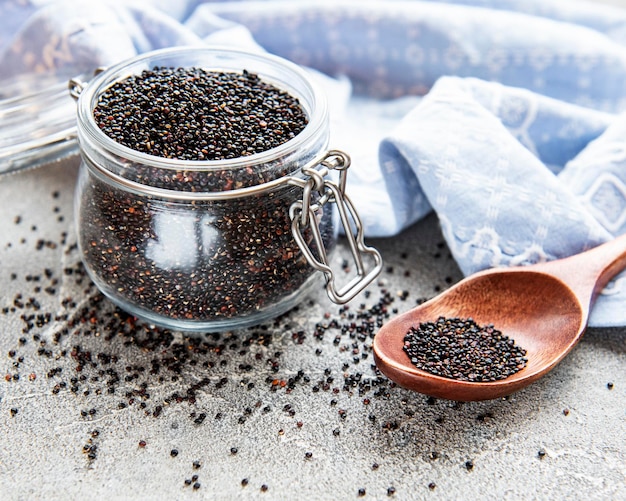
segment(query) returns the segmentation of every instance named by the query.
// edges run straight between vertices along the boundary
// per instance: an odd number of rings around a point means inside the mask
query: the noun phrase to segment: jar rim
[[[292,62],[278,56],[219,46],[182,46],[152,51],[127,59],[112,66],[97,74],[82,90],[78,99],[77,108],[79,127],[90,139],[106,149],[132,162],[162,169],[197,171],[217,171],[244,168],[251,165],[273,162],[296,150],[310,139],[316,137],[320,130],[326,126],[328,119],[328,106],[326,98],[319,85],[308,76],[305,69]],[[241,72],[244,68],[245,60],[274,66],[290,73],[289,77],[297,79],[299,84],[304,85],[315,105],[307,108],[302,102],[305,96],[291,88],[285,90],[298,99],[307,114],[308,122],[301,132],[291,139],[273,148],[257,153],[230,159],[210,160],[187,160],[155,156],[135,150],[116,141],[104,133],[98,126],[93,116],[95,101],[104,90],[134,73],[124,71],[151,62],[149,66],[156,66],[157,60],[192,54],[194,53],[242,59]],[[235,71],[234,68],[225,69],[197,64],[206,70]],[[260,78],[272,83],[272,79],[257,70],[248,70],[258,74]]]

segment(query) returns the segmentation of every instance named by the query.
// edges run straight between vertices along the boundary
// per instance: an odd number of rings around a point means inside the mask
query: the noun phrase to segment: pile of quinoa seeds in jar
[[[226,200],[199,200],[187,203],[181,216],[173,203],[160,208],[165,202],[119,189],[93,178],[84,197],[90,203],[83,211],[81,245],[85,260],[95,275],[132,304],[169,318],[196,321],[242,317],[276,303],[298,291],[313,272],[292,236],[288,207],[303,194],[300,188],[286,186],[272,192]],[[221,192],[258,185],[289,174],[300,166],[292,162],[241,163],[239,168],[203,168],[199,162],[245,158],[277,147],[296,137],[307,125],[308,117],[297,98],[245,70],[240,73],[211,71],[199,68],[155,68],[115,83],[101,95],[93,113],[96,123],[105,134],[120,144],[155,157],[188,161],[178,170],[135,164],[122,176],[144,185],[180,192]],[[181,247],[194,248],[193,266],[179,266],[175,250],[159,250],[161,258],[155,257],[154,242],[161,240],[165,233]],[[334,236],[330,211],[325,211],[319,223],[324,243],[332,249]],[[180,222],[192,216],[193,230],[184,230]],[[303,233],[308,243],[314,240],[309,230]]]
[[[491,324],[483,326],[478,325],[472,318],[452,318],[440,317],[436,322],[421,322],[418,327],[411,327],[405,336],[403,349],[415,367],[435,375],[451,379],[474,382],[487,382],[505,379],[518,372],[526,366],[526,351],[515,344],[514,340],[503,334]]]
[[[124,177],[150,186],[179,191],[224,191],[257,185],[289,173],[291,166],[271,163],[256,164],[253,169],[195,170],[193,161],[229,160],[245,157],[277,147],[296,137],[307,125],[308,119],[297,98],[262,80],[255,73],[214,72],[198,68],[164,68],[158,67],[116,83],[100,96],[93,113],[94,119],[102,131],[115,141],[136,151],[162,158],[190,161],[190,169],[177,171],[147,166],[134,166],[133,171],[124,172]]]
[[[159,157],[186,160],[215,160],[232,159],[266,151],[294,138],[307,125],[307,118],[296,98],[268,83],[263,82],[257,75],[244,70],[241,74],[232,72],[215,72],[193,68],[155,68],[115,84],[101,96],[93,116],[103,132],[116,141],[135,150]]]

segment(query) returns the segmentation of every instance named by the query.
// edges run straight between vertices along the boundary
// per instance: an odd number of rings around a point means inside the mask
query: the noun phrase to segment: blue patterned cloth
[[[626,10],[576,0],[322,1],[283,1],[119,0],[6,0],[0,3],[0,78],[14,79],[35,73],[71,75],[108,65],[142,52],[175,45],[220,44],[274,53],[313,69],[312,77],[322,81],[330,95],[332,114],[332,144],[353,156],[348,191],[364,221],[368,236],[393,236],[434,210],[453,254],[465,275],[489,267],[536,263],[581,252],[626,231],[626,115]],[[626,275],[621,275],[601,293],[589,322],[595,326],[626,325]]]

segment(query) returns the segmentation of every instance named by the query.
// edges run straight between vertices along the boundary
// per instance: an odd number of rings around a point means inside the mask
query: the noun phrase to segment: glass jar
[[[82,158],[75,200],[75,214],[80,252],[88,274],[101,291],[124,310],[151,323],[180,330],[219,331],[259,324],[292,308],[311,290],[319,277],[325,276],[329,297],[338,304],[349,301],[378,275],[383,264],[377,251],[364,245],[360,221],[344,191],[349,157],[340,151],[328,151],[329,127],[325,97],[301,68],[280,58],[226,49],[193,47],[160,50],[140,56],[97,73],[91,81],[70,80],[70,92],[77,100],[77,135]],[[193,161],[164,158],[136,151],[109,138],[97,125],[93,113],[103,92],[116,83],[155,67],[202,68],[206,70],[256,73],[263,80],[296,97],[308,117],[307,126],[291,140],[266,151],[229,160]],[[343,227],[356,264],[356,276],[340,288],[327,258],[335,247],[339,225]]]

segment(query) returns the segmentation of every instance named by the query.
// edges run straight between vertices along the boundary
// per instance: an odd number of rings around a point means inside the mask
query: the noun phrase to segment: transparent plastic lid
[[[68,91],[68,77],[59,75],[30,75],[22,77],[0,80],[0,174],[12,172],[26,168],[34,167],[61,159],[77,153],[78,149],[76,138],[76,106]]]

